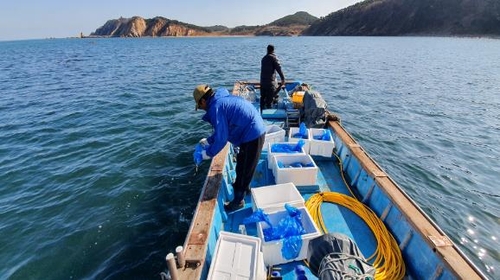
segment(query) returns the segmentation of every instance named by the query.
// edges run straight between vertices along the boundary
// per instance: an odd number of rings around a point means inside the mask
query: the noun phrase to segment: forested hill
[[[318,18],[309,14],[309,13],[301,11],[296,13],[292,15],[289,15],[274,21],[266,25],[282,26],[301,25],[310,25],[316,21],[318,20]]]
[[[496,36],[500,35],[500,0],[367,0],[333,13],[313,23],[310,27],[303,31],[302,35],[325,36],[343,35],[348,36],[386,36],[409,35],[435,35]]]

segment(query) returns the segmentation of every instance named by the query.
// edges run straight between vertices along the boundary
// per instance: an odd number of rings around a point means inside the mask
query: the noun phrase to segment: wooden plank
[[[212,160],[210,168],[198,202],[197,206],[184,246],[184,254],[186,265],[178,269],[179,279],[200,279],[203,269],[208,248],[208,240],[214,217],[217,198],[223,177],[223,171],[229,150],[230,144],[228,143]]]
[[[450,267],[450,271],[454,272],[459,279],[483,279],[485,278],[479,270],[463,254],[453,243],[452,246],[440,246],[435,243],[435,237],[444,238],[445,234],[415,203],[376,163],[360,146],[355,140],[343,127],[339,121],[329,121],[328,124],[351,151],[352,155],[355,156],[360,163],[373,177],[379,186],[406,218],[411,225],[420,233],[425,237],[428,244],[438,254],[442,257],[444,263]]]
[[[351,149],[352,155],[353,155],[357,158],[361,165],[368,173],[370,175],[375,178],[376,177],[383,177],[387,176],[385,172],[372,160],[368,156],[365,152],[361,147],[356,147],[358,148],[353,148]]]

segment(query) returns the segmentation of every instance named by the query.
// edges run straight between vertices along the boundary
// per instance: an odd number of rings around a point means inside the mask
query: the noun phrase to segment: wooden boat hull
[[[346,181],[359,200],[366,205],[379,217],[395,239],[403,257],[406,277],[414,279],[487,279],[447,236],[367,153],[345,129],[337,118],[326,122],[326,126],[332,133],[335,144],[334,156],[330,158],[314,158],[320,170],[317,185],[318,189],[310,191],[302,190],[301,194],[307,199],[317,190],[349,194],[339,175],[342,171]],[[236,214],[227,215],[222,204],[232,196],[231,184],[235,175],[235,165],[233,147],[229,144],[212,160],[184,246],[185,265],[177,270],[179,279],[206,279],[220,231],[238,232],[242,219],[253,213],[250,205]],[[356,242],[365,255],[369,255],[376,250],[377,242],[369,232],[369,228],[342,208],[335,205],[322,208],[323,218],[328,229],[348,235]],[[274,178],[267,167],[267,155],[263,152],[252,186],[274,185]],[[286,279],[293,279],[291,269],[293,264],[281,266]],[[255,235],[255,229],[249,228],[248,233]],[[250,197],[246,197],[247,203],[251,203]],[[241,84],[235,84],[235,93],[237,88]],[[340,166],[338,159],[342,162]]]

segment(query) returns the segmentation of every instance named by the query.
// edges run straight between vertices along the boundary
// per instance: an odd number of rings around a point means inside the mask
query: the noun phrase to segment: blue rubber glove
[[[306,127],[305,123],[302,122],[299,127],[299,134],[303,136],[302,137],[303,139],[307,139],[308,137],[307,127]]]
[[[204,150],[202,145],[198,143],[195,148],[195,150],[193,154],[193,157],[195,165],[198,166],[200,165],[203,159],[203,157],[202,153]]]
[[[208,145],[203,146],[201,143],[198,143],[195,148],[193,155],[194,162],[196,166],[199,166],[203,160],[208,160],[212,158],[206,154],[206,149],[210,146]]]

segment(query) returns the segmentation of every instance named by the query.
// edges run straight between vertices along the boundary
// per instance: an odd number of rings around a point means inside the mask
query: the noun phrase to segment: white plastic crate
[[[300,155],[278,155],[274,156],[274,162],[272,170],[275,178],[276,184],[282,184],[286,183],[291,182],[295,184],[295,186],[303,186],[316,185],[317,179],[318,168],[311,156],[306,154]],[[291,167],[284,167],[286,168],[279,167],[279,161],[285,166],[295,163],[300,163],[303,165],[307,165],[312,163],[312,167],[299,167],[295,168]]]
[[[299,141],[300,140],[304,140],[305,144],[303,147],[305,153],[309,154],[310,140],[309,129],[307,129],[308,138],[306,139],[302,138],[298,138],[292,137],[298,133],[300,128],[298,127],[290,127],[288,137],[288,142],[292,142],[295,143]]]
[[[327,134],[330,131],[327,129],[319,129],[311,128],[309,131],[310,144],[309,149],[309,154],[311,155],[315,155],[327,157],[331,157],[332,155],[333,150],[335,146],[331,132],[330,133],[330,140],[318,140],[314,139],[314,137],[318,137],[323,135],[326,131]]]
[[[261,239],[251,236],[222,231],[221,231],[217,241],[214,253],[209,270],[208,279],[218,280],[219,279],[256,279],[263,274],[261,270],[266,269],[260,264],[262,256],[260,252],[261,243]]]
[[[301,213],[301,219],[302,225],[305,231],[305,234],[301,235],[302,241],[302,246],[297,257],[293,259],[287,259],[282,255],[283,239],[269,241],[265,241],[263,230],[269,227],[265,222],[261,222],[257,223],[257,233],[262,242],[262,252],[264,256],[264,262],[266,266],[281,264],[293,261],[306,259],[309,241],[321,235],[321,233],[315,224],[310,214],[305,207],[298,207],[298,209]],[[282,210],[272,213],[268,213],[269,220],[273,226],[278,225],[280,221],[288,215],[287,211],[283,206]]]
[[[291,146],[291,148],[297,147],[297,143],[283,142],[276,142],[274,143],[269,143],[268,146],[267,158],[268,162],[268,168],[271,169],[274,163],[274,156],[276,155],[291,154],[293,155],[306,154],[305,150],[304,152],[304,147],[302,147],[300,151],[295,152],[291,153],[281,152],[273,152],[272,150],[273,146],[278,145],[287,145]]]
[[[265,142],[263,147],[263,151],[268,149],[268,144],[271,143],[280,142],[284,142],[285,140],[285,130],[280,127],[277,125],[267,125],[266,128]]]
[[[274,212],[276,211],[283,210],[284,204],[287,203],[295,207],[304,207],[304,199],[299,192],[293,183],[286,183],[284,184],[280,184],[261,187],[255,188],[251,188],[252,201],[253,201],[252,207],[254,211],[260,208],[266,213]]]

